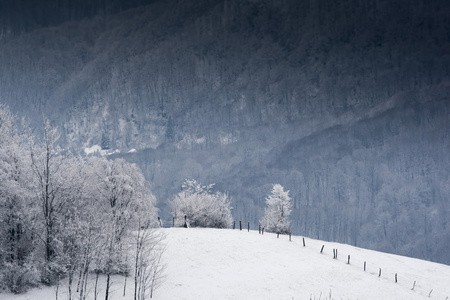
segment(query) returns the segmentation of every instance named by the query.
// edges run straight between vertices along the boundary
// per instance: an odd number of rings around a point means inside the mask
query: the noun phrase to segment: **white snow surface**
[[[445,299],[450,296],[450,266],[363,249],[343,244],[333,243],[305,238],[306,247],[303,247],[302,237],[292,235],[292,241],[285,235],[278,237],[269,233],[260,234],[256,231],[219,229],[179,228],[162,229],[166,234],[167,249],[165,253],[166,269],[166,276],[160,287],[155,291],[154,299],[308,299]],[[22,295],[0,294],[1,300],[37,300],[55,299],[55,288],[44,287],[32,290]],[[123,297],[123,277],[114,277],[113,293],[109,299],[118,299],[129,300],[133,299],[133,278],[128,278],[126,297]],[[59,299],[67,299],[67,285],[60,286]],[[98,299],[103,299],[104,278],[100,278],[101,290]],[[333,259],[333,249],[338,249],[338,259]],[[88,299],[93,299],[93,291],[91,287]],[[364,261],[367,261],[367,270],[363,271]],[[399,275],[395,284],[395,273]],[[325,245],[321,255],[321,245]],[[349,254],[351,264],[347,264]],[[377,276],[381,267],[381,277]]]
[[[120,153],[121,152],[119,149],[113,150],[115,151],[109,150],[103,150],[100,145],[94,145],[91,147],[85,148],[84,151],[86,155],[97,154],[98,154],[101,156],[107,156]],[[128,153],[133,153],[137,151],[135,149],[131,149]]]
[[[85,148],[84,151],[86,155],[87,153],[87,155],[99,152],[103,151],[102,150],[102,149],[100,145],[94,145],[91,147]]]

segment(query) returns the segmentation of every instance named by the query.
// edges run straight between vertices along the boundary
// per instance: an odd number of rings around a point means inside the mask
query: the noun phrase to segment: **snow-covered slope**
[[[450,266],[358,248],[343,244],[331,243],[305,238],[306,248],[301,237],[293,236],[291,242],[287,236],[277,236],[269,233],[261,235],[256,231],[175,228],[177,229],[163,229],[167,235],[166,265],[166,278],[154,295],[154,299],[319,299],[420,299],[428,298],[445,300],[450,296]],[[55,299],[55,292],[54,288],[35,289],[24,295],[15,296],[0,294],[0,298],[6,300],[24,300]],[[126,297],[122,296],[123,278],[115,277],[112,299],[133,299],[131,278],[129,278]],[[66,287],[61,285],[59,299],[65,299]],[[333,259],[333,249],[338,249],[338,259]],[[89,297],[94,298],[92,289]],[[394,281],[397,272],[398,283]],[[347,264],[349,254],[351,264]],[[324,244],[323,253],[319,253]],[[103,299],[101,292],[98,299]],[[364,261],[367,267],[364,272]]]

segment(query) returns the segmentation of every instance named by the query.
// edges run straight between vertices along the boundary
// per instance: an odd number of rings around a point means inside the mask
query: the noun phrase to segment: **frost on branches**
[[[182,186],[182,191],[175,196],[171,203],[173,214],[175,218],[175,226],[209,227],[214,228],[226,228],[230,226],[232,221],[231,210],[231,200],[227,194],[218,192],[214,193],[211,190],[214,184],[203,186],[192,179],[186,179]]]
[[[31,173],[27,166],[29,165],[28,140],[27,132],[22,132],[19,128],[17,118],[10,112],[8,108],[0,104],[0,290],[5,289],[15,293],[25,292],[27,286],[36,284],[39,279],[36,275],[36,269],[32,262],[33,252],[33,245],[32,233],[28,228],[27,224],[32,217],[29,206],[32,195],[30,191]]]
[[[282,234],[286,234],[290,232],[290,221],[289,217],[291,212],[292,203],[291,205],[291,199],[289,195],[289,191],[284,191],[284,187],[279,184],[274,184],[270,195],[266,199],[266,204],[265,213],[263,217],[260,222],[267,232],[273,232]]]
[[[57,292],[62,279],[66,279],[68,300],[74,299],[75,286],[79,299],[85,299],[88,293],[87,285],[89,274],[96,272],[95,295],[97,291],[97,280],[100,273],[107,276],[105,299],[109,296],[110,274],[130,275],[132,269],[130,257],[133,234],[137,229],[140,233],[140,245],[135,267],[140,273],[136,290],[140,291],[140,299],[148,294],[151,295],[157,286],[163,270],[162,255],[162,239],[154,234],[151,228],[156,226],[156,200],[149,189],[141,170],[136,166],[121,159],[109,160],[95,157],[85,158],[75,156],[59,147],[58,142],[59,132],[45,119],[43,137],[32,137],[25,123],[17,127],[18,119],[0,104],[0,291],[6,290],[15,293],[25,292],[28,288],[39,284],[56,285]]]

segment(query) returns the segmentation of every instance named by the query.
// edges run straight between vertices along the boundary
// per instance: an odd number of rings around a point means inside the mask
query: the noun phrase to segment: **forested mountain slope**
[[[55,7],[51,0],[39,8],[25,5],[19,9],[11,4],[8,9],[22,16],[17,18],[1,17],[3,33],[0,43],[0,102],[8,104],[13,111],[27,118],[39,132],[44,114],[61,129],[63,145],[81,153],[84,148],[97,145],[124,153],[137,148],[137,153],[123,155],[143,168],[160,203],[162,217],[169,218],[167,200],[178,191],[184,178],[195,178],[202,183],[216,183],[216,189],[229,192],[233,196],[234,218],[256,223],[262,215],[264,199],[274,182],[282,184],[294,198],[293,231],[299,234],[449,263],[450,229],[449,139],[450,117],[450,6],[447,1],[358,1],[305,0],[265,1],[218,0],[177,1],[88,1],[93,7],[82,12],[80,2],[68,0]],[[26,12],[44,18],[32,17],[25,27]],[[107,3],[106,11],[99,3]]]

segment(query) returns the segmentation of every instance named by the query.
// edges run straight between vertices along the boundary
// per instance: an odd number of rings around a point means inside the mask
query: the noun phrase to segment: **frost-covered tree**
[[[15,293],[23,292],[27,287],[36,283],[38,278],[35,265],[31,258],[34,252],[34,241],[32,237],[31,230],[29,205],[31,196],[30,189],[30,167],[28,148],[28,134],[19,131],[16,117],[10,113],[8,108],[0,105],[0,289],[6,288]]]
[[[130,243],[128,233],[132,230],[144,223],[143,227],[147,227],[156,221],[156,217],[155,198],[145,185],[146,182],[141,170],[134,164],[129,163],[122,159],[111,160],[101,159],[95,159],[94,165],[98,178],[98,190],[100,197],[100,207],[99,214],[104,222],[103,235],[104,252],[102,253],[103,259],[103,271],[107,278],[105,298],[107,300],[109,296],[110,276],[114,274],[120,274],[127,275],[129,272],[129,267],[127,261]],[[146,213],[146,221],[137,217],[141,213]]]
[[[97,211],[97,206],[94,199],[96,195],[92,193],[92,176],[90,176],[88,166],[84,159],[77,157],[66,157],[62,162],[61,166],[65,171],[61,176],[61,181],[65,183],[58,196],[65,201],[56,217],[58,227],[55,233],[56,247],[53,261],[53,265],[58,267],[61,273],[58,275],[67,277],[68,281],[68,299],[72,300],[72,286],[77,270],[82,276],[79,280],[80,283],[84,281],[89,263],[89,259],[92,255],[92,250],[94,237],[99,234],[94,231],[101,231],[101,227],[99,221],[92,217],[92,213]],[[82,287],[77,286],[81,297],[84,291]]]
[[[272,232],[284,234],[290,232],[290,216],[292,204],[291,203],[291,199],[289,195],[289,191],[284,191],[284,187],[279,184],[274,184],[271,193],[267,196],[266,200],[266,204],[265,213],[261,220],[261,224],[267,231]]]
[[[61,152],[63,152],[58,145],[59,134],[57,128],[51,126],[49,120],[44,121],[44,131],[43,142],[37,144],[31,143],[31,165],[35,179],[36,209],[37,229],[35,232],[44,245],[44,253],[45,261],[42,272],[42,282],[49,284],[53,284],[58,279],[60,271],[59,266],[55,265],[53,260],[56,254],[57,240],[58,231],[61,227],[58,218],[63,210],[68,200],[66,196],[69,192],[71,181],[67,179],[70,168]]]
[[[232,221],[231,210],[231,199],[227,194],[219,192],[213,193],[211,190],[214,184],[203,186],[192,179],[186,179],[182,186],[182,191],[176,195],[170,204],[175,218],[176,226],[183,226],[188,225],[194,227],[201,227],[224,228],[229,227]]]
[[[106,300],[109,294],[109,279],[112,274],[128,275],[131,270],[131,261],[130,257],[133,238],[130,232],[155,227],[157,211],[154,197],[146,185],[146,181],[140,169],[134,164],[128,163],[122,159],[110,160],[103,158],[87,158],[76,157],[59,147],[58,142],[59,133],[47,120],[44,124],[44,133],[42,141],[34,142],[25,125],[16,126],[17,120],[6,108],[0,105],[0,289],[7,289],[16,293],[24,292],[26,288],[39,282],[50,284],[58,283],[61,278],[68,278],[68,300],[73,299],[75,281],[79,298],[86,299],[88,276],[90,272],[103,273],[107,275]],[[140,295],[145,295],[154,290],[162,271],[162,251],[152,251],[162,249],[161,240],[146,232],[138,237],[142,244],[139,249],[140,285],[143,291]],[[20,132],[19,128],[24,128],[24,133]]]

